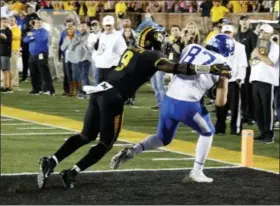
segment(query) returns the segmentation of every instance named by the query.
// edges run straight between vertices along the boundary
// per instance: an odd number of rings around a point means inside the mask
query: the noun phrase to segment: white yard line
[[[165,151],[160,150],[146,150],[142,152],[145,153],[161,153]]]
[[[65,135],[76,134],[72,132],[73,133],[67,132],[54,132],[52,133],[1,133],[1,136],[32,136],[36,135],[34,136],[45,135]]]
[[[0,125],[3,126],[22,126],[31,125],[35,125],[32,123],[4,123]]]
[[[193,160],[196,158],[153,158],[152,161],[184,161]]]
[[[15,128],[18,130],[53,130],[58,128],[50,127],[23,127],[21,128]]]
[[[23,121],[40,125],[44,125],[46,126],[53,127],[66,130],[69,131],[76,132],[80,132],[80,131],[67,128],[44,123],[39,123],[35,121],[25,120],[20,118],[16,118],[8,115],[2,115],[3,117],[10,118],[18,120]],[[178,154],[186,155],[194,157],[194,155],[189,153],[181,152],[172,150],[165,148],[159,148],[160,150],[165,151],[166,151]],[[221,163],[230,164],[228,165],[233,165],[233,167],[243,167],[238,164],[236,164],[220,160],[209,158],[208,159],[208,160],[215,161]],[[278,173],[273,171],[261,169],[259,168],[251,168],[253,169],[266,172],[276,174],[280,174]],[[134,144],[135,143],[119,138],[118,137],[118,141],[121,141]]]
[[[15,121],[12,119],[2,119],[1,117],[0,122],[11,121]]]
[[[131,169],[115,170],[103,170],[89,171],[85,171],[81,173],[108,173],[113,172],[111,173],[126,172],[143,172],[152,171],[156,172],[161,171],[175,171],[186,170],[190,170],[194,168],[192,167],[187,167],[183,168],[170,168],[152,169],[143,169],[139,168],[135,169]],[[37,172],[25,172],[21,173],[4,173],[0,175],[2,176],[23,176],[36,175],[39,173]],[[222,167],[217,166],[219,167],[204,167],[204,169],[229,169],[236,168],[240,168],[242,167],[232,166],[220,166]],[[59,174],[59,172],[55,172],[52,174]]]
[[[118,144],[114,144],[114,146],[119,147],[131,146],[133,144],[122,144],[116,143]],[[93,145],[89,145],[92,146],[96,146],[96,144],[91,144]]]

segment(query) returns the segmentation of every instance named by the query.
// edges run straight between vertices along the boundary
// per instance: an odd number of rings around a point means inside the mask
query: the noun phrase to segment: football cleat
[[[213,178],[209,178],[202,172],[204,171],[197,171],[191,170],[190,174],[186,175],[184,179],[183,178],[182,183],[194,182],[203,183],[209,183],[213,182]]]
[[[131,147],[127,148],[125,148],[122,150],[111,159],[110,164],[110,168],[114,169],[118,169],[120,165],[124,163],[128,160],[133,158],[135,155],[134,149]]]
[[[66,170],[63,170],[60,174],[61,179],[63,184],[65,188],[72,188],[70,189],[74,188],[74,184],[75,180],[76,179],[74,175],[72,174],[70,169]]]
[[[39,165],[40,163],[40,171],[37,177],[37,184],[39,189],[43,189],[45,185],[48,178],[53,171],[55,164],[51,162],[51,159],[46,157],[42,157],[40,160]]]

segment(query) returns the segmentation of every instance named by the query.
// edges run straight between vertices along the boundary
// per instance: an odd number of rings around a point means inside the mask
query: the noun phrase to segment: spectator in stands
[[[98,21],[97,20],[93,20],[90,24],[90,32],[88,40],[88,45],[89,51],[91,51],[92,52],[94,48],[94,44],[96,43],[98,38],[101,33],[101,29]],[[99,77],[99,73],[98,69],[95,65],[93,58],[91,58],[91,63],[93,71],[94,83],[94,85],[97,85],[98,83]]]
[[[18,13],[23,10],[24,10],[24,4],[20,1],[15,1],[12,5],[12,10],[16,11],[16,13]]]
[[[55,91],[52,82],[52,80],[48,64],[48,44],[49,34],[46,29],[42,27],[42,20],[39,18],[37,18],[34,23],[34,29],[25,36],[23,41],[26,43],[29,43],[29,53],[30,51],[29,64],[30,72],[31,76],[32,90],[29,94],[39,94],[40,91],[43,91],[43,94],[48,95],[54,95]]]
[[[115,21],[113,16],[108,15],[103,18],[102,23],[104,30],[100,35],[95,44],[93,54],[93,59],[96,64],[96,67],[99,68],[99,83],[106,81],[111,70],[113,70],[118,64],[121,56],[126,49],[127,47],[124,39],[120,33],[115,30]]]
[[[209,26],[210,12],[213,5],[212,6],[212,1],[210,0],[204,0],[200,5],[201,10],[202,8],[202,13],[201,13],[203,20],[203,25],[205,34],[208,34],[209,32]]]
[[[211,10],[211,19],[212,23],[216,23],[217,22],[221,19],[224,18],[227,13],[229,13],[229,10],[224,6],[222,6],[220,0],[214,0],[213,2],[213,6]]]
[[[50,1],[46,1],[46,3],[43,7],[44,9],[48,9],[53,10],[54,8],[51,2]]]
[[[19,71],[17,62],[20,57],[21,39],[22,35],[21,33],[21,29],[17,26],[16,22],[16,18],[14,16],[9,18],[10,28],[12,32],[12,46],[11,65],[11,69],[12,87],[18,89],[19,85]]]
[[[127,8],[126,3],[123,1],[118,1],[115,6],[115,11],[116,17],[120,19],[124,18],[125,15],[126,17]]]
[[[273,7],[272,2],[271,0],[266,0],[262,2],[262,4],[263,10],[261,11],[266,12],[272,12],[273,11]]]
[[[85,18],[87,15],[87,6],[85,1],[79,1],[77,5],[77,13],[79,16],[81,20],[85,20]]]
[[[97,19],[97,15],[99,3],[98,1],[92,2],[93,1],[88,1],[86,2],[87,12],[87,16],[89,17],[89,21],[95,20]]]
[[[253,124],[254,116],[254,111],[252,105],[254,104],[253,100],[252,91],[252,85],[249,81],[250,76],[251,72],[251,67],[249,63],[250,62],[248,62],[248,66],[246,70],[246,75],[244,83],[242,86],[241,92],[242,100],[242,114],[243,118],[242,122],[246,123]],[[256,46],[258,37],[257,36],[253,30],[251,29],[251,25],[249,20],[249,16],[245,15],[244,15],[240,17],[239,26],[239,30],[237,36],[237,41],[245,45],[246,54],[247,60],[249,61],[252,52]]]
[[[231,12],[236,13],[241,13],[242,11],[241,2],[239,1],[234,0],[230,0],[228,4],[227,3],[227,7]]]
[[[185,45],[185,46],[191,44],[200,44],[201,39],[198,26],[197,25],[195,22],[189,22],[183,30],[183,38]]]
[[[4,1],[1,1],[1,17],[9,18],[11,16],[15,15],[15,12],[13,11],[9,8],[10,6],[9,4]]]
[[[11,81],[11,67],[10,63],[12,42],[12,33],[8,26],[8,22],[6,17],[1,17],[1,21],[0,23],[1,27],[0,32],[0,70],[3,72],[4,86],[5,87],[1,88],[1,92],[7,92],[11,93],[12,92]]]
[[[167,12],[172,13],[174,12],[175,1],[173,0],[168,0],[166,1],[167,7]]]
[[[64,91],[63,95],[66,96],[71,95],[69,96],[73,96],[73,82],[72,85],[71,90],[72,92],[70,95],[70,91],[70,79],[67,78],[70,78],[72,75],[72,73],[67,70],[67,63],[65,57],[65,51],[63,51],[61,50],[61,46],[65,39],[67,35],[67,32],[68,28],[73,26],[74,24],[73,19],[69,18],[67,18],[65,24],[66,28],[61,34],[60,40],[59,43],[59,50],[58,48],[59,54],[58,52],[59,61],[62,61],[63,65],[63,71],[64,75],[63,86]],[[78,30],[74,29],[76,31],[76,35],[79,35],[80,32]],[[70,30],[69,32],[71,32]]]
[[[242,130],[241,113],[241,102],[240,93],[241,85],[244,81],[246,73],[246,69],[248,65],[248,62],[246,57],[245,46],[234,39],[234,36],[236,32],[235,28],[231,25],[223,25],[221,32],[231,37],[234,41],[235,48],[234,55],[228,58],[230,65],[232,69],[232,76],[230,80],[229,78],[227,103],[223,106],[216,106],[216,115],[217,119],[215,127],[216,133],[225,134],[226,130],[226,120],[229,109],[231,111],[230,134],[233,135],[240,135]]]
[[[251,56],[251,65],[252,69],[250,78],[250,82],[252,82],[253,88],[253,96],[254,102],[253,106],[255,111],[255,115],[258,127],[260,131],[260,136],[256,137],[255,140],[263,141],[268,144],[274,143],[273,120],[273,115],[274,87],[279,85],[279,45],[272,41],[271,38],[274,31],[273,27],[268,24],[263,24],[260,29],[260,31],[257,48],[255,48]]]

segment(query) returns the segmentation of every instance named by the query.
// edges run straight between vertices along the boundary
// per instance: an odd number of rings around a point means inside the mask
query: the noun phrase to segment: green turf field
[[[2,123],[1,128],[1,148],[2,146],[1,155],[1,173],[37,172],[38,170],[38,161],[40,157],[52,154],[71,134],[75,134],[75,132],[58,128],[18,120],[4,117],[0,118]],[[188,155],[178,154],[172,152],[160,150],[151,150],[153,151],[144,152],[135,159],[129,162],[121,169],[150,169],[183,168],[191,167],[193,163],[193,157]],[[117,153],[121,149],[126,146],[131,145],[130,143],[122,141],[117,141],[114,148],[110,151],[111,152],[90,170],[109,170],[109,162],[113,155]],[[63,168],[71,167],[89,150],[90,146],[84,146],[83,148],[62,163],[57,169],[58,172]],[[228,166],[230,165],[213,161],[208,161],[206,167],[213,167]],[[94,141],[91,145],[95,145]]]
[[[52,154],[72,132],[65,130],[7,118],[4,117],[4,121],[1,120],[1,173],[34,172],[38,170],[38,161],[41,156]],[[82,121],[88,102],[87,100],[83,100],[61,96],[62,92],[62,83],[55,83],[56,92],[56,96],[31,96],[26,93],[30,91],[30,82],[21,84],[21,91],[16,91],[12,94],[1,94],[1,105],[9,107],[16,108],[78,120]],[[156,129],[159,112],[150,109],[155,103],[154,95],[149,85],[144,85],[136,95],[136,107],[125,107],[124,120],[124,129],[151,134],[155,133]],[[147,168],[183,168],[192,166],[193,159],[181,159],[184,158],[193,158],[193,157],[185,155],[162,151],[152,151],[154,152],[142,154],[132,161],[123,167],[127,169],[140,168],[144,169]],[[276,129],[276,135],[275,144],[267,145],[257,142],[254,145],[254,154],[266,157],[271,157],[279,160],[279,133]],[[238,136],[222,135],[224,136],[215,135],[213,145],[235,151],[240,151],[241,147],[241,138]],[[191,129],[181,125],[176,135],[176,139],[192,142],[197,142],[197,135]],[[128,142],[117,142],[120,146],[114,147],[110,153],[95,166],[90,170],[104,170],[109,169],[108,165],[110,158]],[[76,163],[90,147],[86,146],[70,158],[61,164],[61,168],[69,167]],[[218,166],[227,166],[226,164],[212,161],[208,161],[206,167]],[[209,111],[213,111],[214,107],[208,107]],[[168,160],[158,158],[177,158]],[[245,124],[243,128],[252,128]]]

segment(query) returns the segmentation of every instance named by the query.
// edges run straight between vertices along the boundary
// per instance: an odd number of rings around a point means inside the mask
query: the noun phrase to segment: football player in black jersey
[[[139,33],[137,46],[127,49],[123,54],[117,67],[109,75],[107,82],[103,82],[95,87],[84,88],[87,93],[91,93],[88,107],[85,115],[83,128],[81,133],[70,137],[59,149],[56,153],[49,158],[45,157],[41,158],[40,163],[40,171],[37,178],[38,187],[43,188],[49,175],[53,172],[55,166],[78,149],[96,139],[100,132],[100,139],[98,144],[91,148],[87,154],[71,169],[65,170],[61,172],[61,178],[65,187],[73,188],[76,175],[99,161],[113,146],[114,143],[117,139],[122,126],[124,102],[140,87],[150,79],[154,74],[158,70],[170,73],[180,73],[188,75],[193,75],[201,73],[209,73],[221,75],[230,75],[230,68],[224,65],[201,66],[188,64],[176,64],[169,61],[162,55],[160,51],[163,44],[163,35],[154,28],[148,27]]]

